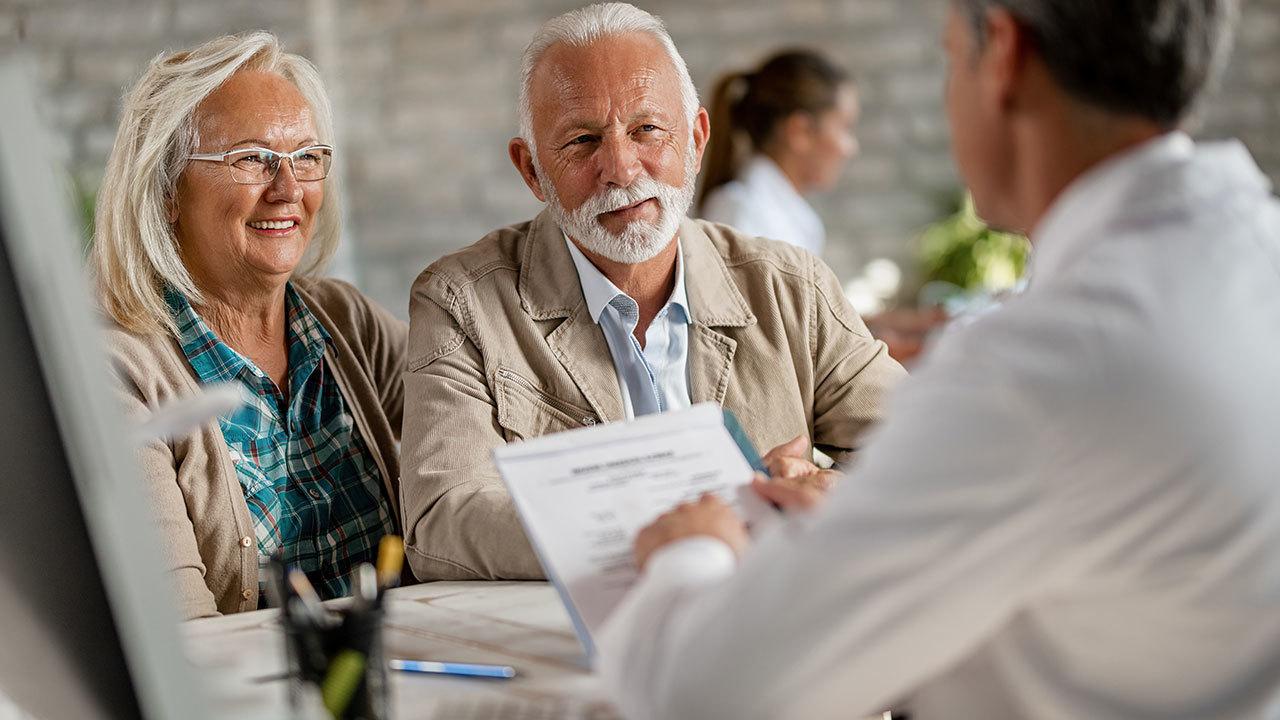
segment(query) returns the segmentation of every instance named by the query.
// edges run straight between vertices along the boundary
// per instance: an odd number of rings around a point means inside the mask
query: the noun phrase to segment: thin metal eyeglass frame
[[[191,160],[218,162],[226,166],[235,183],[247,185],[260,185],[272,183],[278,174],[284,158],[288,158],[296,179],[296,168],[295,161],[297,157],[312,151],[321,150],[327,151],[332,163],[333,147],[325,144],[315,144],[287,153],[279,153],[268,148],[254,147],[238,148],[221,153],[191,154],[186,159]],[[271,177],[266,180],[258,182],[244,182],[236,179],[231,163],[226,162],[227,156],[243,153],[254,153],[266,153],[275,159],[270,163],[274,165]],[[297,180],[301,182],[313,182],[325,179],[329,171],[326,167],[325,176],[311,180]]]

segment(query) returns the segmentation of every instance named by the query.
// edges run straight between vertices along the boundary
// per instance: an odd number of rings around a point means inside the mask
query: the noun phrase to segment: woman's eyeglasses
[[[258,147],[232,150],[222,153],[188,155],[189,160],[220,162],[228,168],[232,178],[236,183],[250,185],[267,184],[274,180],[284,159],[288,157],[295,179],[299,181],[317,181],[326,178],[331,165],[333,149],[330,145],[313,145],[287,153],[278,153],[269,149]]]

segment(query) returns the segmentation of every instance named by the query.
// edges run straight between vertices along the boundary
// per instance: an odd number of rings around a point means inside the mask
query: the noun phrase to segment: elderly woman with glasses
[[[274,35],[257,33],[220,39],[155,58],[125,99],[122,120],[98,199],[92,255],[103,307],[114,323],[109,338],[125,402],[136,419],[201,392],[201,386],[228,382],[242,395],[241,407],[186,434],[154,440],[141,449],[142,469],[186,617],[254,610],[261,603],[260,567],[275,552],[303,571],[324,598],[348,594],[353,567],[375,559],[380,538],[399,531],[397,447],[403,404],[401,383],[408,327],[343,282],[316,277],[339,241],[336,189],[328,171],[334,154],[331,110],[317,71],[306,59],[282,51]]]

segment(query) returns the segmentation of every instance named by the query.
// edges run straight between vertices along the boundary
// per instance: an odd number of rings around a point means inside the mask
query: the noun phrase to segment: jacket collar
[[[523,250],[518,288],[524,307],[535,321],[569,317],[585,301],[577,271],[560,229],[548,210],[544,209],[531,223]],[[723,259],[713,243],[697,223],[688,218],[683,218],[679,229],[685,266],[686,290],[692,322],[712,327],[742,327],[755,323],[755,317],[730,275]]]

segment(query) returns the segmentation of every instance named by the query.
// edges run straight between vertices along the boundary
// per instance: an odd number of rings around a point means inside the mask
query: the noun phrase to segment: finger
[[[679,504],[657,517],[652,525],[671,521],[688,512],[688,510],[697,504],[693,501],[687,501]]]
[[[802,488],[784,489],[790,496],[784,505],[787,509],[792,510],[810,511],[818,507],[823,501],[825,496],[821,492],[809,487],[800,487]]]
[[[823,469],[816,474],[820,487],[824,490],[829,490],[833,488],[842,476],[839,471],[831,469]]]
[[[757,473],[753,478],[750,485],[754,488],[758,488],[769,485],[771,482],[769,478],[761,474]]]
[[[839,474],[826,470],[819,470],[812,473],[776,478],[775,482],[781,485],[798,488],[807,487],[823,492],[833,487],[835,478]]]
[[[799,490],[796,486],[785,484],[778,482],[768,482],[759,484],[756,489],[765,499],[784,507],[794,503]]]
[[[704,507],[727,507],[727,504],[722,500],[718,494],[711,492],[703,493],[698,502],[698,504]]]
[[[805,476],[815,473],[818,469],[813,463],[806,459],[791,457],[779,456],[768,461],[767,466],[773,478],[785,478]]]
[[[807,475],[817,471],[817,467],[807,458],[802,458],[787,456],[781,456],[771,459],[769,464],[771,471],[775,471],[789,475],[800,473]]]
[[[766,461],[771,458],[783,456],[801,457],[810,455],[808,439],[806,435],[801,434],[791,440],[776,447],[770,450],[765,456]]]
[[[700,508],[705,506],[709,500],[715,497],[713,493],[702,493],[695,499],[687,500],[679,504],[667,513],[667,515],[675,516],[680,515],[687,515],[693,512],[697,512]]]
[[[786,508],[785,502],[790,502],[791,498],[788,492],[789,488],[784,488],[775,482],[757,482],[752,485],[754,491],[763,499],[779,507]]]
[[[821,503],[823,496],[821,492],[809,487],[797,486],[773,482],[759,483],[752,485],[762,498],[779,506],[785,510],[810,510],[816,507]]]

